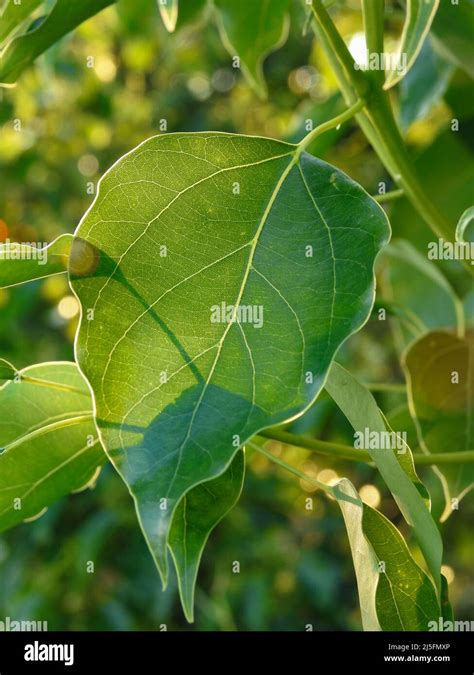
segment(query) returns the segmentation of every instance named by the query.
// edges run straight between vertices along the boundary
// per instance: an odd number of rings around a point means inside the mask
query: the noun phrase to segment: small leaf
[[[440,608],[432,582],[423,570],[414,561],[402,536],[395,526],[379,512],[364,504],[363,530],[379,562],[383,564],[384,572],[380,573],[376,596],[376,608],[382,631],[428,631],[430,621],[438,621],[440,614]]]
[[[384,250],[379,259],[384,272],[382,279],[383,296],[388,300],[393,301],[402,306],[421,324],[421,331],[427,331],[434,328],[441,328],[463,326],[463,313],[462,304],[442,273],[432,261],[418,251],[408,240],[392,240],[388,247]],[[412,340],[413,335],[405,335],[404,347]],[[428,249],[430,256],[431,246],[437,247],[437,241],[432,243]]]
[[[412,526],[416,537],[437,587],[440,588],[440,572],[443,548],[441,538],[437,527],[418,488],[419,478],[413,482],[413,475],[405,472],[406,466],[398,460],[400,456],[391,450],[367,448],[368,451],[380,472],[408,524]],[[337,363],[333,363],[325,387],[330,395],[356,431],[363,432],[367,429],[371,432],[386,433],[386,423],[371,393],[349,373]],[[406,452],[411,454],[410,449],[406,446]]]
[[[334,495],[338,501],[345,523],[350,545],[354,567],[356,575],[363,629],[367,631],[380,631],[381,627],[377,615],[375,599],[379,580],[379,571],[378,560],[373,549],[363,531],[362,521],[363,521],[364,506],[355,488],[347,478],[343,478],[334,487]]]
[[[443,56],[450,59],[453,63],[461,68],[474,79],[474,61],[472,51],[474,5],[473,0],[459,0],[455,3],[443,0],[440,5],[434,21],[432,30],[436,39],[436,45]]]
[[[402,129],[406,131],[415,121],[425,118],[429,113],[435,104],[441,100],[445,93],[455,69],[453,65],[442,58],[432,46],[430,36],[428,36],[412,68],[402,80],[400,86],[400,122]]]
[[[443,620],[452,622],[454,619],[453,610],[451,604],[449,600],[449,591],[448,582],[445,576],[441,575],[442,584],[441,591],[441,602],[442,616]]]
[[[174,32],[175,30],[178,19],[178,0],[157,0],[160,13],[164,24],[168,32]]]
[[[69,234],[63,234],[46,247],[36,247],[23,243],[13,242],[0,244],[0,289],[53,275],[67,272],[69,257],[73,241],[73,236]]]
[[[78,228],[72,254],[71,283],[83,309],[76,345],[77,360],[95,392],[97,422],[108,453],[134,496],[142,526],[164,581],[167,574],[167,540],[173,514],[180,500],[192,487],[223,474],[240,446],[261,429],[300,416],[318,396],[333,356],[342,341],[366,322],[374,299],[373,265],[375,257],[390,236],[385,212],[357,185],[334,167],[304,153],[299,157],[296,146],[268,139],[210,132],[197,134],[170,134],[149,139],[116,163],[101,181],[95,201]],[[96,261],[93,269],[80,265],[83,255]]]
[[[0,383],[7,381],[12,380],[17,376],[17,372],[14,366],[10,363],[4,359],[0,359]]]
[[[242,488],[244,475],[244,452],[240,450],[229,467],[220,477],[204,483],[190,490],[183,498],[176,509],[173,519],[169,539],[169,545],[176,568],[182,605],[189,623],[193,621],[194,593],[198,569],[203,551],[211,532],[233,507],[239,499]]]
[[[27,519],[31,519],[61,497],[86,486],[95,476],[98,468],[107,460],[100,444],[91,414],[92,404],[89,390],[75,364],[58,362],[33,366],[20,371],[18,381],[11,380],[0,386],[0,408],[2,412],[0,423],[0,517],[0,531],[5,530]]]
[[[289,20],[287,14],[289,0],[262,0],[215,0],[215,4],[219,29],[223,43],[232,57],[239,57],[244,75],[259,96],[264,97],[268,94],[263,72],[263,61],[268,54],[284,44],[288,32]]]
[[[454,133],[449,129],[439,134],[433,142],[422,151],[413,156],[412,161],[418,175],[423,176],[423,187],[430,196],[434,206],[453,224],[442,233],[441,246],[444,240],[448,242],[455,242],[455,226],[464,210],[472,206],[472,185],[474,181],[474,164],[471,150],[459,133]],[[403,198],[393,202],[390,212],[390,219],[393,230],[398,236],[408,239],[422,252],[439,239],[423,229],[423,220],[407,199]],[[449,260],[441,260],[441,267],[453,266]],[[469,88],[461,96],[469,101]],[[446,180],[446,166],[449,166],[449,180]],[[474,272],[474,265],[469,265],[470,269]]]
[[[471,391],[474,380],[474,336],[470,334],[463,338],[444,332],[436,331],[429,334],[412,344],[405,356],[404,363],[408,383],[410,411],[417,426],[420,445],[426,453],[451,452],[473,450],[474,428],[474,398]],[[441,521],[446,520],[452,512],[453,499],[460,501],[474,486],[474,463],[448,464],[434,469],[441,479],[445,493],[446,505]]]
[[[455,232],[456,241],[468,245],[473,243],[465,239],[465,235],[467,230],[471,223],[474,219],[474,205],[465,210],[460,219],[456,228],[456,234]],[[472,262],[474,263],[474,259]]]
[[[116,0],[82,0],[78,2],[70,0],[56,0],[52,9],[45,19],[35,28],[11,40],[0,54],[0,84],[13,84],[27,67],[41,54],[54,44],[61,38],[89,18],[93,16],[109,5],[113,4]]]
[[[31,16],[34,11],[44,0],[23,0],[19,3],[14,0],[7,0],[4,4],[3,9],[0,15],[0,44],[10,36],[14,31],[18,30],[27,19]]]
[[[407,15],[404,26],[396,59],[397,69],[391,70],[387,77],[384,89],[389,89],[399,82],[407,73],[414,63],[423,45],[425,39],[429,31],[440,2],[440,0],[407,0]]]
[[[395,526],[379,512],[363,503],[351,482],[347,479],[343,479],[334,486],[334,494],[342,511],[348,533],[357,581],[364,630],[405,631],[427,631],[431,620],[438,621],[440,610],[433,584],[425,573],[414,561],[402,536]]]

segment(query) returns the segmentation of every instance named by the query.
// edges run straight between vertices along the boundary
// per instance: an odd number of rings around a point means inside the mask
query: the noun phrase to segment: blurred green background
[[[303,34],[304,14],[295,2],[288,42],[264,62],[270,98],[260,101],[233,65],[213,23],[204,16],[172,35],[166,33],[154,2],[121,0],[54,46],[10,89],[0,89],[0,238],[46,242],[63,232],[72,232],[92,201],[99,176],[124,153],[165,126],[170,131],[217,130],[262,135],[295,141],[303,137],[305,120],[324,121],[342,108],[335,80],[311,33]],[[48,620],[49,630],[158,630],[165,623],[169,630],[303,630],[310,623],[314,630],[356,630],[361,628],[354,572],[344,527],[337,505],[313,492],[312,487],[282,473],[263,457],[250,455],[242,500],[213,534],[205,551],[197,589],[195,625],[188,626],[181,612],[173,579],[165,594],[136,521],[132,502],[122,482],[110,467],[103,470],[95,489],[66,498],[33,523],[23,525],[0,537],[0,618]],[[467,78],[458,70],[447,80],[444,94],[406,132],[414,160],[422,169],[425,184],[454,220],[473,199],[466,187],[472,175],[474,107]],[[77,307],[62,276],[0,292],[0,355],[20,367],[47,360],[72,360]],[[474,620],[473,540],[472,535],[473,501],[468,497],[442,528],[445,545],[445,570],[457,619]],[[366,382],[401,382],[397,336],[391,324],[373,319],[343,347],[340,359],[349,364],[352,372]],[[391,182],[361,132],[355,127],[325,134],[311,150],[347,172],[373,194],[381,181]],[[335,461],[292,448],[285,451],[285,459],[322,480],[348,475],[369,504],[377,506],[407,534],[395,505],[372,467]],[[295,431],[352,444],[352,430],[330,401],[322,399],[304,418],[293,424]],[[404,200],[391,207],[394,235],[406,237],[421,249],[432,237]],[[357,2],[346,2],[338,15],[338,27],[355,50],[360,39],[361,17]],[[407,423],[405,394],[379,394],[381,408],[408,427],[413,448],[417,445],[414,429]],[[420,472],[432,494],[435,512],[442,512],[441,486],[433,471]],[[472,308],[474,294],[455,265],[446,269]],[[389,2],[388,33],[396,39],[404,16]],[[449,130],[453,116],[463,121],[455,137]],[[88,560],[95,561],[95,573],[85,572]],[[313,510],[304,508],[307,497],[313,498]],[[233,561],[240,561],[240,574],[232,571]]]

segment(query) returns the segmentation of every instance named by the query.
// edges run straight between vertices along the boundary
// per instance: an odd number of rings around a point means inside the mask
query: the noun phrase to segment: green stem
[[[334,495],[334,492],[332,488],[324,483],[308,475],[282,460],[264,448],[250,442],[249,444],[252,448],[260,453],[282,468],[301,479],[314,485],[327,493]]]
[[[313,141],[318,136],[332,129],[341,125],[355,116],[358,112],[362,110],[365,105],[365,101],[361,99],[357,101],[341,114],[319,125],[308,133],[298,144],[295,156],[297,159],[301,154]]]
[[[362,0],[362,9],[367,48],[370,54],[374,53],[378,54],[382,54],[384,50],[384,0]],[[376,70],[374,71],[369,71],[368,75],[382,87],[385,79],[384,70]]]
[[[290,433],[282,430],[272,428],[259,432],[259,436],[286,444],[311,450],[320,454],[331,456],[336,458],[354,461],[371,462],[372,460],[368,452],[364,450],[360,450],[346,445],[318,440],[319,439],[308,438]]]
[[[418,466],[422,465],[427,466],[436,466],[442,464],[462,464],[474,462],[474,451],[457,451],[459,452],[428,454],[413,454],[414,463]]]
[[[389,383],[364,383],[364,386],[371,391],[376,392],[384,392],[393,393],[406,394],[406,389],[405,385],[401,384]]]
[[[403,189],[399,189],[383,194],[373,195],[373,199],[379,203],[389,202],[403,197],[405,193]]]
[[[313,0],[311,8],[315,21],[313,22],[314,32],[319,39],[332,67],[342,93],[348,105],[352,105],[356,99],[363,99],[367,102],[365,108],[357,116],[357,120],[366,136],[384,165],[394,180],[404,191],[416,210],[437,236],[452,239],[451,226],[439,212],[423,189],[419,179],[412,167],[411,161],[396,123],[388,94],[364,73],[356,68],[352,57],[345,43],[336,28],[321,0]]]
[[[333,457],[353,461],[360,461],[371,463],[372,459],[366,450],[359,450],[347,445],[332,443],[305,437],[277,429],[268,429],[257,434],[261,437],[277,441],[289,445],[302,448]],[[474,451],[462,451],[456,452],[429,454],[413,454],[413,458],[416,465],[462,464],[474,462]]]

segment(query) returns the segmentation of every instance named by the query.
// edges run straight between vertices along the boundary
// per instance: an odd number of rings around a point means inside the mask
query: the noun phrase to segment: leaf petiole
[[[366,102],[362,99],[358,99],[355,103],[346,109],[343,113],[319,125],[308,133],[298,144],[295,156],[296,161],[301,154],[312,142],[319,135],[339,126],[353,117],[364,108]]]
[[[322,482],[302,472],[295,467],[282,460],[264,448],[249,442],[248,444],[255,450],[267,457],[268,459],[299,478],[305,481],[313,484],[317,487],[330,495],[334,496],[334,492],[333,488]]]
[[[379,203],[389,202],[403,197],[405,193],[403,189],[399,189],[383,194],[373,195],[373,199]]]
[[[308,438],[277,429],[268,429],[263,431],[259,432],[258,436],[271,440],[275,440],[287,445],[303,448],[311,451],[341,459],[352,461],[360,461],[370,463],[372,460],[368,452],[364,450],[360,450],[347,445],[332,443],[316,439]],[[460,451],[456,452],[424,454],[418,453],[413,454],[413,459],[416,465],[422,465],[426,466],[444,464],[461,464],[474,462],[474,451]]]

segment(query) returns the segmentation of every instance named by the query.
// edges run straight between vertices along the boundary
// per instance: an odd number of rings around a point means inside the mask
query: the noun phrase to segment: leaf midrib
[[[167,498],[171,493],[180,468],[183,449],[190,437],[194,420],[199,409],[214,373],[226,338],[229,332],[232,327],[245,290],[252,266],[253,260],[260,236],[264,228],[272,208],[279,193],[287,177],[299,160],[299,155],[295,147],[295,151],[291,153],[291,160],[285,168],[277,182],[268,202],[261,219],[259,225],[253,238],[247,263],[234,307],[232,319],[227,323],[217,347],[217,352],[198,400],[194,408],[188,427],[186,435],[178,450],[178,458],[174,473],[169,484],[167,492]],[[233,457],[231,456],[226,466],[228,466]]]

